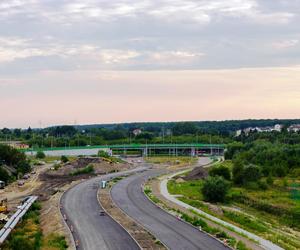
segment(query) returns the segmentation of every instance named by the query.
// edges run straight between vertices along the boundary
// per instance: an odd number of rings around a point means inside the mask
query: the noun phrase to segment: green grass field
[[[175,157],[169,156],[151,156],[145,158],[146,162],[156,164],[167,164],[171,166],[176,165],[183,165],[194,164],[197,162],[197,158],[196,157],[184,156],[179,156]]]

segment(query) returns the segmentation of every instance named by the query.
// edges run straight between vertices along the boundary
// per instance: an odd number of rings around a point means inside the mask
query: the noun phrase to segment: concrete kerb
[[[233,248],[229,246],[224,244],[224,242],[212,235],[206,232],[201,230],[197,227],[181,219],[179,220],[186,224],[198,230],[199,230],[199,232],[203,233],[213,238],[221,243],[225,246],[229,248],[230,249],[234,250]],[[159,208],[163,210],[172,216],[178,219],[174,214],[170,213],[171,212],[167,210],[155,203],[147,196],[144,190],[144,184],[146,183],[142,184],[141,188],[142,188],[144,194],[150,202]]]
[[[97,192],[97,198],[98,202],[106,214],[119,225],[126,231],[135,242],[141,250],[143,249],[137,241],[126,228],[122,225],[110,215],[104,207],[103,207],[99,198],[100,194],[100,189],[101,191],[100,187]],[[113,201],[112,200],[113,204],[114,205],[115,205]],[[110,196],[110,192],[109,190],[109,194]]]

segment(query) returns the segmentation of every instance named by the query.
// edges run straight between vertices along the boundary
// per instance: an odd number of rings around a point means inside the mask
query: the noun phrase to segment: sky
[[[71,0],[0,0],[0,127],[23,128],[30,127],[45,127],[51,125],[128,122],[145,121],[219,120],[257,118],[300,118],[300,0]]]

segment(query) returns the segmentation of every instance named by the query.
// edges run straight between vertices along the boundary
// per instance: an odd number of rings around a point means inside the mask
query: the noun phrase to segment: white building
[[[290,132],[299,132],[300,130],[300,124],[296,124],[292,125],[287,129],[289,133]]]

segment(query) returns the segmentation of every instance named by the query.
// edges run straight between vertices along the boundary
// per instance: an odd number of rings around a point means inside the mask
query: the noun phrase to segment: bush
[[[22,161],[18,163],[17,166],[17,172],[20,173],[24,174],[29,172],[31,171],[31,167],[28,161]]]
[[[271,174],[269,174],[266,180],[267,184],[269,185],[273,185],[274,181],[274,180]]]
[[[82,174],[86,174],[93,173],[94,171],[94,166],[91,164],[86,167],[82,169],[77,170],[69,174],[72,176],[80,175]]]
[[[10,178],[10,177],[7,171],[2,167],[0,167],[0,180],[5,182],[5,184],[7,184]]]
[[[218,167],[214,167],[209,170],[209,175],[212,176],[220,176],[224,178],[224,179],[229,181],[231,178],[231,174],[229,168],[225,166],[222,165]]]
[[[58,170],[61,166],[60,164],[54,164],[54,167],[53,165],[54,170]]]
[[[232,168],[233,181],[235,184],[239,184],[238,185],[243,183],[243,179],[244,169],[243,163],[239,161],[234,161],[233,170]]]
[[[233,167],[233,173],[232,171],[233,176],[233,180],[235,184],[242,185],[247,185],[247,183],[252,182],[257,182],[261,178],[261,174],[260,169],[258,166],[252,164],[245,166],[240,162],[236,162]]]
[[[245,167],[243,171],[243,183],[251,182],[255,182],[259,180],[261,176],[260,170],[258,166],[250,164]]]
[[[43,151],[39,151],[37,152],[35,157],[38,159],[44,159],[46,156],[44,152]]]
[[[98,156],[101,157],[106,158],[110,158],[110,156],[106,151],[100,150],[98,152]]]
[[[217,177],[209,177],[205,180],[203,185],[202,190],[201,190],[205,200],[212,202],[222,202],[224,201],[229,188],[229,186],[227,182],[225,181],[223,177],[215,176]]]
[[[66,163],[70,160],[64,155],[61,156],[61,161],[64,163]]]

